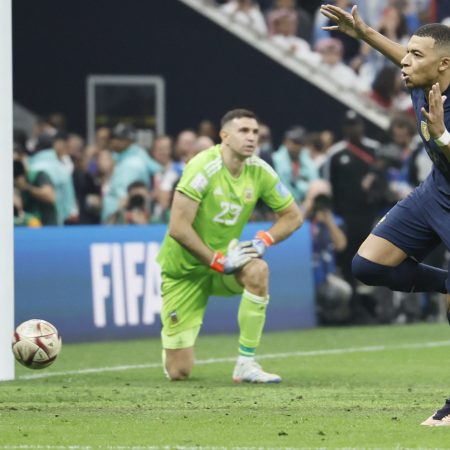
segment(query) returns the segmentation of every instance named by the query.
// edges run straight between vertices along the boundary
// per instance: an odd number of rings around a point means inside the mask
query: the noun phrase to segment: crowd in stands
[[[429,174],[431,163],[418,136],[411,113],[411,102],[400,81],[399,70],[366,46],[342,34],[323,31],[327,18],[302,8],[302,0],[231,0],[217,3],[222,12],[270,40],[283,51],[297,58],[326,67],[327,73],[347,88],[368,96],[380,105],[391,109],[391,125],[383,143],[367,137],[363,119],[350,109],[342,119],[339,139],[329,130],[307,130],[299,124],[286,129],[280,142],[274,142],[269,124],[261,124],[257,154],[273,167],[304,212],[312,242],[312,258],[318,315],[321,323],[328,324],[432,320],[442,316],[440,295],[429,295],[394,293],[384,288],[367,287],[357,283],[351,274],[351,260],[359,246],[374,226],[395,203],[403,198]],[[199,152],[219,142],[218,131],[213,121],[204,120],[194,129],[183,129],[175,136],[164,135],[156,136],[150,149],[139,145],[136,130],[128,123],[119,123],[111,128],[97,128],[94,142],[86,142],[82,136],[68,132],[63,114],[52,114],[37,121],[30,135],[18,129],[14,134],[14,218],[16,226],[58,226],[76,224],[143,224],[168,222],[173,192],[186,164]],[[344,9],[356,2],[364,19],[391,39],[405,43],[412,32],[421,24],[443,18],[434,16],[436,0],[381,0],[361,1],[335,0]],[[261,203],[254,212],[253,220],[273,220],[273,214]],[[444,267],[445,251],[439,248],[430,256],[429,264]]]
[[[407,111],[412,114],[409,98],[401,83],[400,70],[369,46],[337,31],[324,31],[322,27],[332,25],[319,11],[320,2],[316,2],[312,9],[309,1],[295,0],[216,0],[217,7],[234,22],[253,30],[260,40],[265,38],[279,48],[282,55],[293,57],[326,72],[340,88],[354,91],[366,96],[379,106],[394,111]],[[422,24],[439,21],[450,22],[450,9],[447,0],[336,0],[329,2],[349,11],[356,3],[360,14],[366,23],[396,42],[406,44],[411,34]]]
[[[329,130],[309,131],[299,125],[287,127],[280,142],[275,144],[272,139],[270,126],[261,123],[257,154],[273,167],[303,210],[312,240],[312,259],[319,317],[322,323],[336,323],[410,321],[426,318],[438,318],[440,314],[440,297],[393,293],[383,288],[370,288],[356,283],[351,272],[351,260],[358,247],[390,207],[403,198],[429,174],[431,163],[418,137],[414,121],[406,112],[393,117],[385,142],[378,142],[366,136],[364,120],[350,109],[342,118],[340,139]],[[210,120],[202,121],[196,129],[181,130],[175,137],[167,135],[156,136],[150,149],[139,146],[135,129],[130,124],[120,123],[111,128],[102,127],[97,130],[93,142],[86,143],[83,137],[66,130],[64,115],[54,114],[37,122],[30,136],[17,129],[14,134],[14,217],[16,226],[26,226],[86,224],[143,224],[168,222],[173,192],[187,162],[199,152],[219,142],[217,129]],[[262,204],[257,207],[252,220],[272,221],[274,214]],[[443,266],[444,251],[437,251],[431,264]]]

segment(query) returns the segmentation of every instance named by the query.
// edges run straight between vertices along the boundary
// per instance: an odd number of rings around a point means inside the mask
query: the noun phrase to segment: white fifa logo
[[[115,325],[121,327],[127,325],[134,326],[142,324],[149,325],[154,323],[156,315],[160,314],[162,303],[160,287],[161,283],[160,268],[156,260],[159,249],[159,244],[155,242],[146,243],[142,242],[132,242],[128,243],[95,243],[90,246],[91,273],[94,323],[97,327],[105,327],[107,323],[108,311],[112,310],[112,317]]]

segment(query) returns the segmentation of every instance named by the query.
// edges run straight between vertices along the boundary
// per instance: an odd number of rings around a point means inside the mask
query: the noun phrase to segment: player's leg
[[[197,326],[171,336],[168,336],[162,333],[163,354],[163,367],[167,377],[174,381],[187,379],[191,373],[194,366],[194,345],[197,337],[200,330],[200,326]]]
[[[269,271],[267,263],[260,259],[254,259],[243,267],[236,275],[218,278],[214,288],[214,295],[226,295],[242,293],[241,301],[238,314],[238,321],[240,330],[239,343],[239,354],[237,363],[233,375],[234,382],[275,383],[281,382],[281,378],[277,375],[264,372],[261,367],[255,360],[255,353],[260,341],[265,322],[267,308],[269,300],[268,289]]]
[[[244,288],[238,314],[238,321],[240,329],[239,346],[239,353],[243,356],[253,357],[259,344],[264,326],[269,297],[268,293],[269,271],[268,265],[263,259],[255,259],[242,268],[242,270],[235,276],[238,281]]]
[[[417,204],[417,195],[416,190],[411,196],[394,206],[386,216],[376,226],[368,238],[364,241],[353,260],[352,269],[356,278],[368,285],[385,286],[393,290],[405,292],[447,292],[446,283],[448,272],[441,269],[417,262],[421,260],[440,242],[440,238],[429,224],[428,218],[424,213],[424,209]]]
[[[162,292],[163,304],[161,315],[163,327],[161,333],[163,352],[163,367],[168,378],[172,380],[182,380],[188,378],[194,366],[194,345],[201,327],[209,292],[209,285],[208,276],[204,274],[197,276],[193,275],[188,278],[172,278],[163,274]]]

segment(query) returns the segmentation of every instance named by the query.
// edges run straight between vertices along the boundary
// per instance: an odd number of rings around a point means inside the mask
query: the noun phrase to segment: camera
[[[130,211],[134,209],[138,209],[144,211],[146,210],[146,200],[144,196],[140,194],[134,194],[129,197],[126,208],[129,212]]]
[[[312,210],[312,215],[313,215],[320,211],[331,210],[332,210],[332,200],[330,196],[326,194],[319,194],[313,199]]]

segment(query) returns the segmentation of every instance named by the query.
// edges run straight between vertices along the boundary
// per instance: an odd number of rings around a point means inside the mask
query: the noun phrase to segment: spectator
[[[273,167],[274,165],[272,157],[273,150],[273,146],[270,127],[263,123],[259,123],[258,145],[255,154],[266,162]]]
[[[259,5],[253,0],[232,0],[219,8],[233,20],[246,27],[249,27],[262,36],[267,35],[267,28],[264,17],[260,10]]]
[[[310,43],[312,35],[313,21],[311,16],[308,11],[304,9],[298,4],[297,0],[273,0],[271,8],[266,12],[267,23],[271,25],[272,23],[272,16],[279,10],[286,9],[291,11],[295,13],[297,18],[297,28],[296,35],[301,38]],[[273,34],[273,29],[270,29],[268,33]]]
[[[272,42],[285,52],[291,55],[313,64],[318,62],[320,58],[311,51],[309,43],[303,39],[299,38],[296,33],[297,32],[298,20],[296,13],[287,9],[281,9],[273,12],[270,19],[271,21],[271,28],[273,31]]]
[[[372,86],[372,91],[369,96],[378,104],[383,107],[392,109],[396,111],[406,111],[411,110],[412,106],[410,98],[403,89],[400,71],[395,66],[384,66],[376,76]]]
[[[68,134],[63,131],[57,131],[53,136],[53,147],[59,160],[62,162],[71,175],[74,169],[74,165],[72,159],[69,154],[68,139]]]
[[[392,85],[393,96],[399,92],[401,88],[401,83],[393,78],[395,73],[400,78],[400,71],[396,66],[367,44],[362,42],[359,56],[354,58],[351,63],[353,68],[360,73],[361,79],[365,80],[365,84],[370,85],[376,83],[385,82],[386,85]],[[390,6],[383,9],[384,10],[377,28],[380,33],[406,47],[409,38],[406,19],[405,16],[398,7]],[[382,74],[380,79],[379,74],[386,66],[392,70]],[[384,106],[383,102],[381,102],[375,97],[374,99]],[[388,91],[387,87],[383,87],[383,91]],[[381,81],[384,77],[388,77],[388,79]],[[377,86],[373,91],[378,92]],[[391,107],[390,103],[387,107]]]
[[[307,135],[305,139],[305,144],[309,151],[310,157],[314,163],[319,173],[320,173],[325,162],[327,157],[327,147],[322,137],[321,133],[315,132]]]
[[[49,124],[48,121],[41,117],[38,117],[36,121],[33,126],[32,130],[31,135],[27,141],[26,144],[27,151],[30,153],[34,152],[36,147],[39,136],[44,135],[48,136],[52,136],[58,131],[54,127]]]
[[[114,167],[114,161],[111,152],[108,150],[104,149],[99,151],[97,155],[95,163],[96,167],[96,171],[94,175],[97,184],[100,186],[102,199],[105,196],[109,189],[109,185]]]
[[[360,42],[357,40],[345,34],[341,33],[337,31],[329,31],[329,37],[339,39],[342,43],[344,51],[343,54],[343,61],[347,64],[351,64],[352,60],[357,57],[360,51]],[[350,12],[353,4],[353,0],[336,0],[335,5]],[[324,25],[334,25],[334,23],[329,22]]]
[[[63,113],[59,112],[54,112],[49,115],[47,120],[48,124],[56,130],[56,132],[67,132],[67,122],[66,117]]]
[[[69,134],[67,141],[67,151],[72,161],[73,167],[72,177],[79,211],[79,224],[97,224],[100,222],[101,200],[101,185],[92,173],[87,171],[87,161],[85,151],[84,141],[79,135],[73,134]]]
[[[150,223],[151,217],[150,199],[151,197],[148,185],[141,181],[135,181],[128,186],[127,191],[127,195],[123,202],[123,206],[120,207],[119,210],[109,217],[107,223],[112,224],[123,224],[144,225]]]
[[[56,210],[54,205],[55,197],[54,190],[49,179],[44,174],[40,174],[34,186],[27,180],[27,176],[24,164],[19,160],[14,160],[14,169],[13,173],[14,187],[14,194],[13,198],[14,208],[14,224],[17,226],[38,226],[42,225],[44,220],[46,225],[52,225],[56,224]],[[30,209],[27,211],[24,204],[25,199],[29,199],[27,205]]]
[[[347,239],[343,229],[343,220],[332,213],[331,187],[327,181],[318,179],[311,182],[304,205],[305,217],[309,219],[309,227],[311,235],[313,272],[315,284],[316,298],[316,308],[319,320],[323,324],[342,324],[348,322],[351,317],[350,301],[352,296],[352,286],[338,275],[335,262],[335,254],[343,251],[347,245]]]
[[[14,221],[14,226],[24,226],[33,228],[42,226],[40,219],[30,213],[26,212],[23,208],[23,204],[21,192],[18,188],[14,188],[13,193],[13,199]]]
[[[218,136],[217,129],[214,123],[210,120],[205,119],[201,121],[198,127],[197,135],[200,136],[206,136],[210,138],[214,143],[218,140]]]
[[[175,168],[177,172],[180,178],[189,157],[195,152],[195,144],[197,137],[196,133],[191,130],[187,129],[180,132],[176,138],[175,147],[175,162],[176,160]]]
[[[368,86],[365,86],[354,71],[347,65],[343,61],[343,46],[341,41],[335,38],[326,38],[318,41],[315,46],[315,51],[321,55],[321,68],[339,85],[343,88],[349,89],[362,92],[369,90]]]
[[[155,174],[153,179],[154,185],[153,193],[152,220],[155,222],[162,222],[167,223],[169,218],[169,211],[175,185],[179,178],[178,173],[174,166],[173,153],[173,146],[172,137],[163,134],[155,139],[151,153],[153,158],[161,165],[161,171]]]
[[[410,180],[410,160],[413,152],[419,145],[419,138],[412,118],[404,114],[396,116],[392,119],[389,131],[390,141],[388,144],[381,145],[379,151],[379,156],[386,160],[386,168],[385,170],[390,190],[393,195],[393,202],[396,202],[406,197],[412,191],[413,187]],[[380,151],[383,153],[381,156]]]
[[[187,162],[200,152],[209,148],[215,145],[213,141],[210,137],[206,136],[198,136],[194,144],[192,153],[188,155]]]
[[[351,261],[359,246],[370,231],[379,214],[381,199],[384,193],[383,188],[378,187],[378,182],[382,177],[375,165],[376,161],[375,157],[379,143],[364,136],[365,127],[363,121],[355,112],[350,110],[345,115],[342,125],[343,140],[335,144],[329,149],[327,161],[324,166],[324,177],[330,182],[333,195],[333,212],[344,219],[347,229],[347,235],[348,243],[347,247],[338,257],[338,261],[345,279],[353,285],[354,279],[351,270]]]
[[[129,185],[136,181],[140,181],[150,187],[151,180],[154,174],[161,170],[160,165],[149,156],[145,150],[135,144],[136,134],[134,128],[130,125],[123,123],[118,123],[111,131],[111,139],[110,146],[114,153],[115,164],[108,188],[103,200],[103,204],[101,217],[103,222],[107,222],[110,216],[119,210],[127,196],[127,189]]]
[[[29,169],[29,178],[32,186],[47,186],[46,191],[45,199],[49,204],[51,199],[49,184],[53,186],[55,197],[54,202],[56,209],[56,225],[62,225],[67,221],[72,221],[76,220],[78,214],[73,184],[71,176],[65,165],[60,161],[56,152],[53,146],[53,136],[41,135],[38,139],[36,146],[35,151],[28,161]],[[42,200],[31,189],[30,192],[35,199]],[[45,225],[47,221],[42,220]],[[26,207],[27,210],[32,211],[32,210]]]
[[[285,134],[283,144],[273,155],[274,167],[282,182],[290,191],[297,202],[303,201],[309,188],[309,183],[313,180],[318,178],[318,171],[313,162],[305,145],[306,141],[306,131],[301,126],[296,126],[289,129]]]
[[[13,149],[14,155],[21,157],[26,154],[27,148],[27,135],[25,131],[21,129],[14,129],[13,132],[13,137],[14,147]]]
[[[94,142],[87,146],[86,151],[87,169],[92,173],[96,173],[96,162],[98,154],[103,150],[107,150],[109,147],[110,133],[110,129],[106,127],[101,127],[96,130]]]

